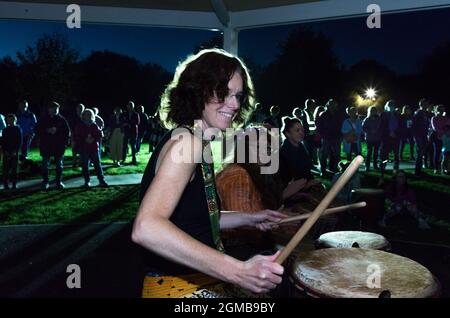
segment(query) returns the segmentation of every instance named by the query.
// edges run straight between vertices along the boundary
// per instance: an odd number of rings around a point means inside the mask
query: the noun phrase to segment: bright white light
[[[367,99],[372,99],[376,97],[376,91],[372,88],[370,88],[366,90],[365,95]]]

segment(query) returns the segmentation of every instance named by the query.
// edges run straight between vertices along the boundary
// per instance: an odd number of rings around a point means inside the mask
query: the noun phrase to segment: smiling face
[[[240,73],[236,71],[228,83],[228,95],[225,97],[223,102],[220,102],[215,96],[206,104],[202,114],[203,129],[210,128],[217,128],[223,130],[230,127],[240,108],[240,100],[239,96],[242,94],[243,86],[243,81]]]

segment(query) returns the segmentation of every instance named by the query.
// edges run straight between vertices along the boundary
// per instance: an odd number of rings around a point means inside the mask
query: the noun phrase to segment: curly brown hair
[[[254,93],[252,80],[244,63],[238,58],[220,49],[207,49],[189,57],[177,66],[172,82],[167,86],[161,98],[159,109],[160,118],[165,127],[169,129],[181,126],[194,126],[194,120],[200,119],[206,103],[216,96],[219,102],[223,102],[228,93],[228,83],[236,71],[241,75],[243,82],[243,96],[240,107],[233,124],[235,126],[240,126],[245,122],[253,110],[254,104]]]

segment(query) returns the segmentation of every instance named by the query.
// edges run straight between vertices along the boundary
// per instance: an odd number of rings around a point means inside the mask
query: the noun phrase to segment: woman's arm
[[[233,283],[255,292],[265,292],[274,287],[280,282],[283,268],[272,260],[273,256],[269,257],[258,256],[246,262],[242,262],[224,254],[198,241],[174,225],[169,219],[177,205],[186,186],[191,178],[202,152],[201,142],[188,133],[184,133],[182,140],[171,142],[167,145],[168,149],[165,153],[161,153],[161,163],[153,180],[142,201],[133,227],[132,238],[134,242],[164,257],[224,281]],[[193,149],[195,148],[193,162],[176,163],[173,159],[182,150]]]
[[[266,223],[273,222],[277,222],[288,216],[277,211],[269,210],[263,210],[256,212],[246,212],[224,211],[221,212],[220,223],[220,229],[231,229],[240,227],[245,226],[253,226],[263,231],[269,230],[273,227]]]

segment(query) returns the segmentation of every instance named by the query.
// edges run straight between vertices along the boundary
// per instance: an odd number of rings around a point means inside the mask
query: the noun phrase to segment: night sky
[[[414,73],[417,69],[417,63],[437,46],[450,40],[450,9],[438,9],[418,12],[382,15],[382,29],[367,29],[365,17],[343,19],[301,24],[323,33],[332,38],[336,55],[345,66],[350,66],[360,60],[369,58],[377,60],[398,73]],[[108,50],[134,57],[143,62],[158,63],[168,70],[173,71],[179,60],[184,58],[197,45],[213,37],[216,33],[212,31],[198,30],[107,25],[83,24],[81,29],[68,29],[63,22],[49,22],[0,20],[0,58],[8,55],[14,58],[17,51],[23,51],[27,45],[31,45],[44,33],[58,32],[67,35],[71,46],[81,52],[81,57],[85,57],[93,50]],[[297,24],[240,31],[239,37],[239,55],[252,58],[255,62],[264,65],[272,61],[279,51],[279,44]]]
[[[67,29],[65,22],[52,22],[9,20],[0,20],[0,58],[8,55],[15,58],[17,51],[24,51],[27,46],[31,45],[41,36],[45,33],[50,34],[56,32],[63,34],[67,37],[72,48],[77,49],[81,54],[81,58],[85,57],[93,50],[108,50],[133,57],[144,63],[150,62],[159,64],[172,73],[179,61],[183,59],[198,45],[216,35],[217,32],[202,30],[166,28],[137,27],[113,25],[82,24],[80,29]]]
[[[323,33],[332,39],[334,44],[334,50],[341,63],[348,67],[363,59],[374,59],[387,66],[397,73],[413,73],[417,71],[417,63],[424,57],[431,53],[432,49],[450,40],[450,9],[435,9],[431,10],[403,13],[381,15],[381,29],[369,29],[366,25],[366,17],[360,17],[301,24],[301,25]],[[256,30],[242,30],[239,35],[239,51],[240,55],[249,57],[259,64],[268,64],[279,51],[278,43],[285,38],[289,31],[297,27],[297,24],[282,26],[261,28]]]

